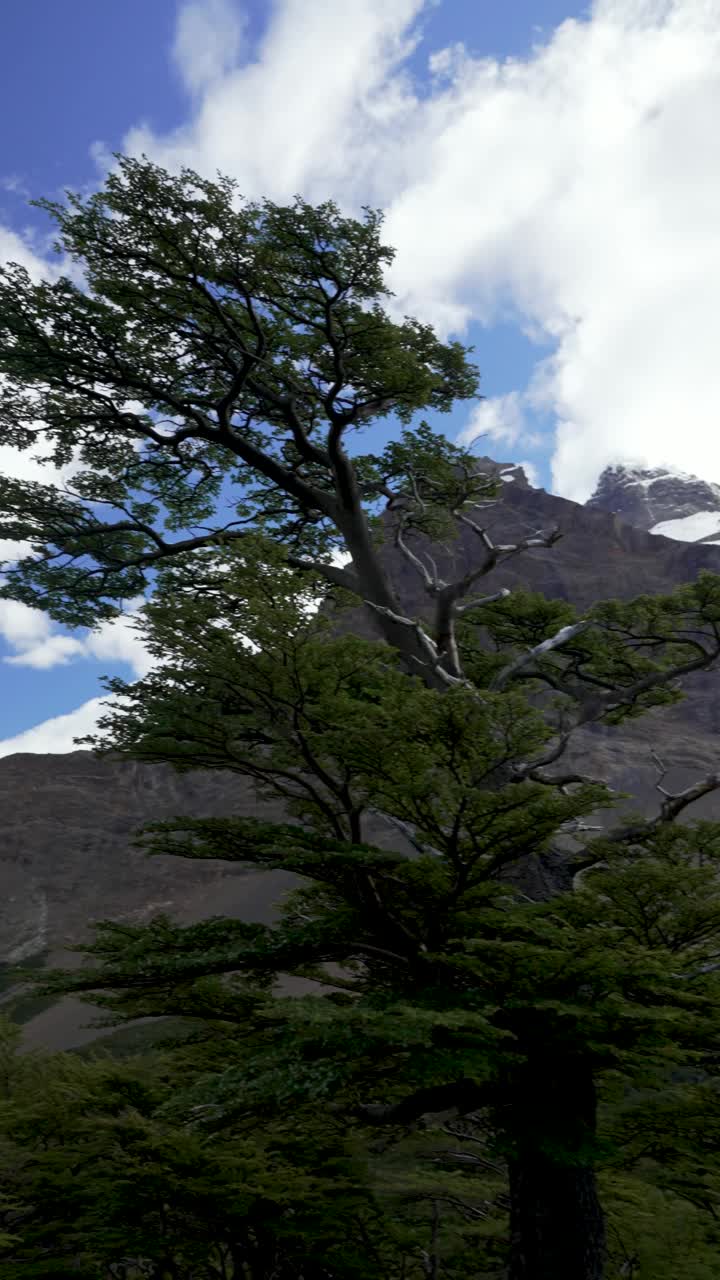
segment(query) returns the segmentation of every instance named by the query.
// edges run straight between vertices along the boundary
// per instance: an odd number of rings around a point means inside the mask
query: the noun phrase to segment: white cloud
[[[528,482],[532,487],[537,488],[541,487],[540,475],[538,469],[534,463],[528,460],[521,460],[518,465],[524,470]]]
[[[97,659],[109,659],[126,662],[132,667],[138,678],[145,676],[154,664],[137,628],[132,619],[144,602],[144,597],[139,597],[127,603],[126,611],[120,616],[102,624],[87,636],[84,643],[87,654]]]
[[[45,639],[49,632],[51,624],[43,611],[13,600],[1,599],[0,604],[0,633],[10,645],[19,649],[28,648]]]
[[[35,253],[29,243],[14,231],[0,223],[0,263],[14,262],[24,267],[35,282],[46,276],[50,272],[49,264]]]
[[[208,86],[236,63],[241,48],[245,19],[237,5],[230,0],[186,0],[179,12],[173,49],[173,59],[187,89],[194,93]]]
[[[212,77],[191,123],[162,139],[144,125],[129,131],[124,148],[134,154],[147,153],[174,170],[184,162],[212,175],[217,169],[236,174],[246,195],[290,198],[300,189],[310,198],[343,197],[352,174],[357,172],[356,196],[364,202],[369,180],[379,161],[378,140],[385,137],[392,146],[398,127],[409,124],[418,102],[400,64],[416,43],[407,29],[425,6],[422,0],[282,0],[272,7],[269,26],[253,59]],[[211,23],[214,0],[194,0],[195,22],[202,11]]]
[[[421,93],[408,76],[405,61],[419,37],[423,0],[278,0],[255,58],[212,78],[187,125],[165,137],[135,128],[126,139],[128,150],[147,153],[172,169],[185,162],[208,174],[220,169],[235,175],[245,196],[290,199],[297,190],[313,201],[333,196],[348,211],[366,203],[386,208],[385,239],[399,250],[390,278],[398,308],[432,321],[446,334],[473,320],[488,324],[518,312],[529,329],[557,343],[554,356],[540,364],[523,402],[546,410],[556,422],[553,469],[555,491],[579,500],[587,497],[602,466],[630,456],[720,479],[720,364],[716,352],[716,299],[720,291],[720,133],[720,4],[715,0],[596,0],[588,20],[566,20],[524,59],[474,58],[456,44],[447,50],[427,48],[431,81]],[[198,0],[194,12],[213,13]]]
[[[114,663],[124,662],[129,664],[138,678],[142,678],[151,669],[152,661],[132,618],[144,601],[139,597],[128,603],[126,612],[114,619],[100,624],[97,629],[80,637],[55,632],[50,618],[42,611],[12,600],[0,598],[0,635],[15,652],[1,659],[5,664],[40,669],[49,669],[72,661],[90,658],[98,660],[109,659]]]
[[[30,480],[40,483],[63,485],[81,466],[77,460],[58,469],[45,459],[52,451],[52,446],[48,441],[40,439],[37,443],[30,446],[30,451],[19,451],[13,447],[0,445],[0,474],[25,481]]]
[[[31,554],[32,550],[32,544],[28,541],[16,541],[0,538],[0,562],[17,560],[25,557]],[[0,532],[3,526],[0,523]]]
[[[49,669],[65,664],[75,657],[83,655],[84,649],[82,642],[69,636],[56,634],[46,636],[41,642],[24,649],[18,654],[3,657],[3,662],[9,665],[27,666],[37,669]],[[0,614],[2,610],[2,602],[0,602]]]
[[[79,749],[72,739],[94,733],[97,729],[97,721],[99,716],[106,713],[107,708],[103,704],[108,700],[104,697],[95,697],[69,713],[53,717],[14,736],[0,741],[0,757],[25,752],[42,754],[47,753],[65,753]]]
[[[14,194],[29,199],[31,194],[21,175],[14,173],[0,177],[0,188],[11,194]]]
[[[536,446],[542,443],[542,438],[531,430],[527,415],[527,397],[520,392],[514,391],[501,396],[491,397],[479,403],[470,414],[467,425],[458,436],[458,441],[464,445],[476,444],[482,449],[483,438],[494,442],[502,442],[510,448],[521,442],[527,446]]]

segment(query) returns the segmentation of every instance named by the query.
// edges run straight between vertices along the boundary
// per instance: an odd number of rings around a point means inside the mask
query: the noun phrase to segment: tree
[[[665,794],[656,820],[627,823],[593,844],[580,819],[614,799],[604,784],[574,772],[552,773],[578,725],[616,723],[679,698],[678,681],[720,657],[720,582],[710,574],[670,596],[596,606],[580,619],[570,607],[522,594],[475,594],[495,565],[533,545],[552,545],[560,531],[541,531],[512,546],[494,544],[482,516],[497,487],[466,452],[410,421],[424,407],[443,410],[476,393],[477,377],[460,343],[441,344],[427,325],[391,321],[381,308],[383,266],[393,255],[379,240],[380,216],[367,210],[361,224],[332,206],[238,204],[231,182],[169,176],[147,162],[121,159],[101,194],[46,207],[59,223],[62,248],[85,269],[84,289],[66,279],[36,285],[16,266],[2,277],[0,440],[20,448],[51,440],[55,462],[82,461],[70,489],[3,479],[4,535],[33,547],[6,576],[5,592],[74,625],[91,625],[152,584],[155,596],[144,612],[157,669],[134,687],[110,683],[130,704],[110,718],[117,750],[186,767],[231,767],[283,795],[301,826],[201,822],[156,832],[150,848],[292,867],[310,881],[276,932],[219,920],[182,931],[163,919],[143,930],[107,925],[98,934],[96,971],[57,980],[67,989],[104,990],[115,1013],[198,1012],[196,983],[232,972],[268,986],[279,972],[310,973],[327,985],[326,962],[342,964],[348,1001],[302,1001],[285,1010],[288,1096],[323,1097],[353,1087],[365,1122],[399,1123],[439,1110],[486,1111],[510,1179],[510,1280],[600,1280],[605,1232],[595,1183],[597,1086],[604,1072],[625,1073],[703,1051],[714,1038],[714,916],[701,929],[696,919],[713,899],[715,845],[708,838],[704,876],[673,945],[636,936],[625,915],[606,925],[603,861],[611,878],[667,864],[666,831],[694,799],[720,785],[714,774],[678,796]],[[307,616],[308,592],[362,602],[381,640],[335,639]],[[408,618],[383,565],[382,536],[389,535],[424,585],[430,618]],[[446,578],[433,545],[461,525],[477,536],[478,565],[455,580]],[[403,430],[380,456],[349,456],[350,433],[392,412]],[[409,835],[413,857],[371,847],[364,839],[364,818],[374,808]],[[697,852],[692,845],[671,865],[678,895]],[[223,485],[231,486],[231,520],[204,525],[225,499]],[[218,1083],[222,1106],[243,1090],[233,1074]],[[557,833],[577,836],[575,854],[560,851]],[[331,562],[334,548],[351,556],[346,568]],[[576,871],[587,871],[577,894],[570,889]]]
[[[246,1056],[241,1028],[215,1023],[212,1039],[176,1031],[175,1041],[119,1059],[103,1051],[87,1059],[70,1054],[18,1054],[12,1027],[0,1021],[0,1050],[13,1065],[12,1085],[0,1103],[0,1162],[4,1191],[0,1206],[0,1261],[7,1280],[54,1276],[117,1280],[255,1280],[343,1277],[347,1280],[366,1280],[379,1273],[401,1275],[423,1280],[417,1251],[407,1247],[389,1215],[374,1204],[361,1153],[339,1133],[339,1126],[306,1106],[270,1120],[259,1112],[217,1131],[200,1128],[175,1104],[177,1094],[198,1083],[220,1058],[238,1067]]]

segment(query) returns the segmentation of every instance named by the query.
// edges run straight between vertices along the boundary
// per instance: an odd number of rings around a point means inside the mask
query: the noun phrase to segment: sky
[[[28,199],[100,187],[115,151],[147,155],[173,171],[184,163],[210,175],[220,170],[237,178],[244,196],[290,202],[296,192],[315,203],[332,197],[349,215],[368,205],[385,210],[383,238],[398,251],[387,278],[398,310],[434,324],[440,335],[474,345],[485,401],[440,420],[441,430],[462,442],[481,435],[482,453],[523,463],[531,481],[575,501],[587,500],[603,467],[614,462],[673,467],[720,482],[720,377],[716,316],[720,282],[720,0],[511,0],[247,0],[123,0],[122,6],[75,0],[69,6],[26,0],[4,7],[0,66],[0,258],[21,261],[39,275],[50,271],[51,227]],[[92,731],[102,697],[101,674],[141,679],[150,665],[129,613],[93,633],[59,627],[39,611],[0,598],[0,754],[74,750],[73,737]],[[0,470],[28,478],[55,478],[26,455],[0,447]]]

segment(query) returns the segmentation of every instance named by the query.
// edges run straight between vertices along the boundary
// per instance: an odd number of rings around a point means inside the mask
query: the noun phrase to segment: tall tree
[[[611,798],[606,787],[575,772],[552,773],[578,725],[614,723],[680,697],[676,682],[720,657],[720,583],[710,574],[669,597],[598,606],[579,619],[569,607],[529,597],[477,593],[493,567],[526,548],[556,542],[558,530],[540,531],[516,545],[496,545],[482,515],[496,488],[471,457],[411,418],[476,394],[478,377],[460,343],[441,344],[428,326],[384,314],[382,269],[393,255],[380,241],[380,216],[367,209],[362,223],[342,216],[335,206],[244,204],[229,181],[210,182],[189,171],[172,178],[148,162],[120,158],[102,193],[61,206],[42,202],[60,226],[60,244],[84,278],[35,283],[17,266],[0,277],[0,442],[24,449],[49,441],[54,462],[81,466],[66,488],[2,479],[3,535],[30,547],[5,577],[4,592],[73,625],[92,625],[153,584],[156,601],[145,610],[158,671],[125,693],[131,710],[112,723],[120,749],[184,766],[232,767],[281,792],[308,829],[201,824],[173,851],[294,867],[321,887],[294,905],[282,931],[270,934],[221,920],[183,932],[162,921],[146,932],[106,927],[97,945],[101,968],[70,985],[122,988],[114,1006],[133,1013],[204,975],[237,971],[271,980],[279,971],[311,971],[330,960],[357,967],[348,1005],[314,1005],[307,1040],[293,1024],[287,1070],[306,1089],[303,1060],[328,1043],[333,1080],[356,1042],[370,1074],[357,1084],[378,1086],[372,1047],[384,1039],[384,1070],[406,1094],[362,1114],[391,1122],[451,1106],[467,1111],[487,1104],[510,1167],[512,1280],[600,1280],[605,1236],[595,1183],[596,1075],[621,1053],[632,1062],[663,1041],[655,1009],[689,1045],[706,1033],[709,929],[681,936],[689,968],[677,971],[677,955],[625,935],[618,964],[591,888],[566,901],[572,871],[618,855],[656,858],[659,835],[698,796],[720,785],[715,775],[664,801],[655,822],[626,825],[572,868],[554,853],[553,837]],[[382,643],[333,640],[303,614],[306,590],[338,592],[362,602]],[[385,569],[380,544],[385,529],[425,586],[429,618],[408,618]],[[477,537],[478,564],[452,581],[439,573],[432,543],[462,526]],[[409,834],[416,857],[392,856],[363,841],[363,818],[377,808]],[[403,431],[379,456],[350,457],[349,434],[392,413]],[[343,568],[332,562],[337,548],[351,557]],[[594,907],[578,925],[577,903]]]

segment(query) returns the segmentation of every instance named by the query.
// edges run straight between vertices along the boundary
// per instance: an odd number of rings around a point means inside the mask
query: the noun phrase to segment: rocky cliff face
[[[34,953],[85,937],[89,920],[116,916],[139,921],[161,911],[196,920],[225,904],[232,910],[239,899],[253,896],[253,879],[244,869],[210,861],[207,866],[165,856],[150,859],[131,847],[134,831],[144,823],[176,815],[199,814],[216,817],[253,812],[253,800],[246,787],[236,788],[231,777],[209,773],[180,776],[167,766],[96,760],[87,750],[67,754],[45,755],[19,754],[0,760],[0,802],[3,814],[2,848],[3,902],[0,906],[0,953],[7,962],[17,962]]]
[[[595,492],[586,505],[586,509],[612,512],[634,527],[682,541],[720,543],[720,486],[686,473],[662,468],[646,469],[614,464],[601,473]]]
[[[79,958],[64,948],[91,937],[93,921],[108,919],[142,922],[161,912],[185,923],[220,915],[270,924],[275,917],[283,895],[299,883],[297,876],[275,871],[257,871],[214,860],[198,862],[162,855],[151,858],[131,845],[138,828],[150,822],[183,815],[214,817],[260,815],[270,821],[286,819],[281,805],[257,797],[250,782],[230,772],[178,774],[168,766],[96,758],[88,751],[49,755],[19,754],[0,759],[0,811],[4,815],[0,843],[0,965],[18,963],[42,954],[51,965],[79,964]],[[40,1014],[25,1027],[27,1042],[60,1048],[71,1047],[93,1037],[85,1028],[93,1013],[74,999]],[[390,847],[404,847],[400,835],[378,818],[368,824],[369,839]],[[0,1007],[12,999],[14,988],[0,993]],[[307,984],[296,982],[287,989],[303,989]]]
[[[481,458],[479,465],[485,468],[499,467],[506,479],[496,508],[482,518],[496,541],[512,541],[541,529],[560,528],[564,538],[552,548],[535,548],[508,562],[487,580],[494,590],[500,586],[537,591],[550,598],[568,600],[581,610],[598,601],[670,592],[675,586],[694,580],[703,568],[720,574],[720,545],[682,541],[636,527],[596,503],[581,505],[529,486],[522,473],[508,465]],[[720,671],[694,675],[685,685],[686,699],[678,706],[653,713],[618,730],[596,725],[578,734],[565,760],[633,795],[635,803],[623,805],[650,814],[657,811],[656,772],[649,750],[662,744],[661,753],[669,769],[663,785],[677,790],[717,767],[717,736],[720,731]],[[418,577],[388,539],[383,549],[386,566],[410,615],[423,616],[428,605]],[[443,577],[453,577],[478,560],[477,536],[464,526],[457,540],[446,549],[433,548],[433,556]],[[341,620],[341,628],[372,635],[372,621],[360,611],[353,611]],[[709,796],[690,810],[687,817],[720,817],[720,796]]]
[[[131,846],[133,832],[144,823],[174,815],[219,816],[257,813],[281,819],[281,807],[258,801],[249,783],[231,773],[176,774],[167,766],[96,760],[89,751],[64,755],[17,755],[0,759],[0,802],[3,814],[0,859],[3,893],[0,908],[0,960],[16,960],[44,951],[55,962],[69,962],[63,947],[88,936],[92,921],[105,918],[142,920],[162,910],[186,922],[221,913],[269,922],[294,878],[280,873],[256,873],[219,863],[195,863],[169,857],[149,859]],[[604,472],[595,495],[584,507],[530,486],[520,468],[483,459],[480,465],[499,468],[503,482],[500,500],[485,521],[496,540],[508,541],[558,524],[564,539],[551,549],[535,549],[510,562],[492,577],[493,587],[526,588],[573,602],[581,610],[597,600],[665,592],[694,579],[701,568],[720,573],[720,544],[669,536],[657,525],[688,520],[702,512],[717,512],[720,530],[720,488],[697,480],[614,468]],[[598,728],[579,734],[570,759],[636,797],[634,806],[650,814],[656,810],[655,773],[649,747],[661,743],[663,757],[671,770],[664,784],[678,789],[716,766],[720,722],[719,672],[695,676],[681,706],[652,714],[621,731]],[[35,1019],[27,1028],[28,1041],[66,1047],[86,1038],[87,1009],[70,1002]],[[420,616],[427,605],[417,577],[388,540],[382,552],[407,612]],[[477,561],[477,537],[465,528],[456,542],[434,552],[440,568],[451,575]],[[361,610],[342,616],[340,628],[372,635],[372,622]],[[366,838],[397,848],[399,836],[378,820]],[[720,817],[720,797],[710,796],[687,815]]]

